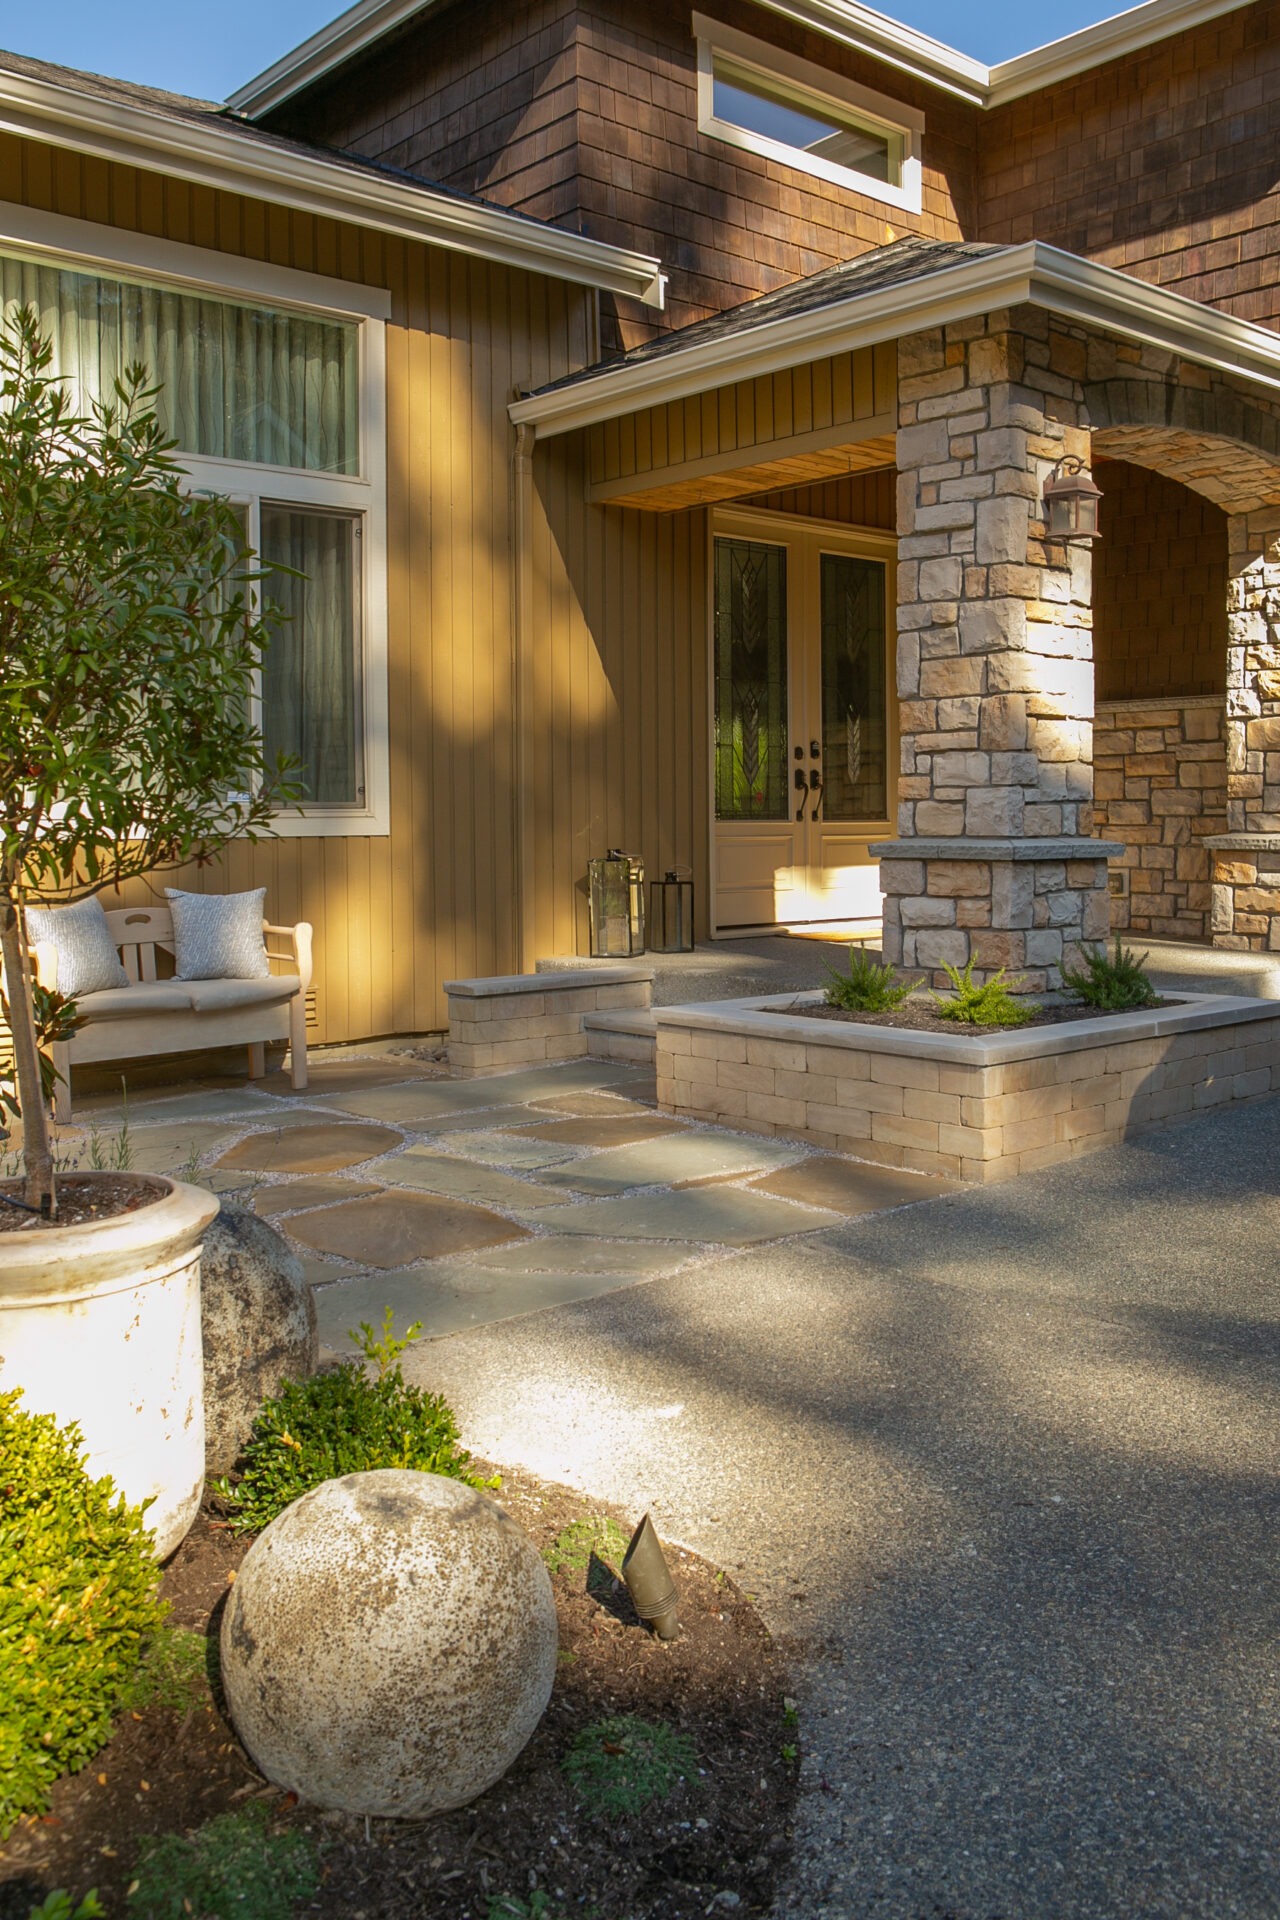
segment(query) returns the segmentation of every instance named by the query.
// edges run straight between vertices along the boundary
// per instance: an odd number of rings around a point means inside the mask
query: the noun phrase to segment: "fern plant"
[[[1085,966],[1081,969],[1062,968],[1063,981],[1085,1004],[1103,1011],[1138,1010],[1158,1003],[1158,995],[1144,967],[1148,954],[1137,955],[1131,950],[1124,949],[1117,934],[1113,955],[1109,956],[1104,947],[1083,945],[1079,951]]]
[[[855,944],[850,947],[849,967],[844,973],[829,967],[829,982],[824,992],[827,1005],[851,1011],[868,1012],[887,1012],[896,1009],[915,990],[912,984],[902,982],[892,964],[875,962],[864,948]]]
[[[944,969],[954,989],[954,997],[936,993],[932,995],[940,1018],[979,1027],[1020,1026],[1027,1024],[1039,1009],[1039,1003],[1015,1000],[1011,994],[1025,976],[1006,984],[1004,968],[980,986],[972,981],[972,970],[975,963],[972,957],[962,971],[945,962]]]

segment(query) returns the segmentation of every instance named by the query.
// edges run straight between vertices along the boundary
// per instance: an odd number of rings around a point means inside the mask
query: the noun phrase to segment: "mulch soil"
[[[61,1174],[56,1179],[57,1216],[44,1219],[23,1204],[23,1181],[15,1178],[0,1181],[0,1232],[32,1231],[39,1232],[83,1224],[123,1215],[154,1203],[168,1192],[168,1182],[141,1175],[97,1172],[82,1174]]]
[[[909,1002],[892,1011],[875,1013],[822,1005],[795,1004],[791,1009],[776,1009],[808,1018],[823,1019],[947,1035],[952,1038],[1005,1031],[1027,1032],[1036,1028],[1090,1019],[1120,1017],[1119,1011],[1069,1003],[1039,1003],[1030,1019],[1023,1022],[979,1026],[940,1016],[934,1005],[922,1001],[914,1004]],[[1146,1011],[1169,1005],[1168,1000],[1156,999]]]
[[[31,1907],[53,1888],[97,1889],[111,1920],[123,1920],[139,1844],[145,1836],[192,1831],[216,1815],[261,1798],[277,1828],[303,1829],[319,1843],[323,1877],[316,1900],[294,1910],[302,1920],[487,1920],[499,1900],[515,1895],[551,1920],[578,1914],[594,1920],[693,1920],[693,1916],[766,1913],[789,1849],[798,1771],[785,1661],[750,1601],[727,1577],[694,1555],[667,1548],[680,1599],[681,1635],[664,1644],[639,1623],[624,1589],[595,1561],[590,1573],[553,1573],[561,1652],[551,1704],[532,1740],[502,1780],[468,1807],[421,1822],[372,1820],[316,1811],[263,1780],[240,1745],[215,1689],[182,1712],[157,1705],[122,1715],[112,1740],[81,1773],[58,1782],[49,1814],[20,1823],[0,1852],[0,1920],[27,1920]],[[595,1817],[582,1808],[560,1764],[576,1733],[614,1713],[667,1722],[692,1739],[699,1776],[632,1818]],[[205,1511],[165,1571],[163,1591],[171,1604],[170,1624],[217,1636],[224,1598],[248,1547]],[[498,1499],[542,1549],[574,1522],[609,1511],[581,1496],[506,1472]]]

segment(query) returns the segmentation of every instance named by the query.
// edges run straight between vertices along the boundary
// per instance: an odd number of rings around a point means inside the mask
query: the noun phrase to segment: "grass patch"
[[[179,1714],[207,1702],[218,1678],[218,1641],[192,1629],[166,1627],[152,1638],[125,1695],[124,1706],[138,1712],[157,1705]]]
[[[271,1833],[267,1808],[259,1801],[243,1809],[216,1817],[189,1837],[171,1834],[143,1842],[137,1874],[127,1896],[132,1920],[187,1920],[194,1914],[201,1920],[291,1920],[295,1903],[312,1898],[320,1885],[320,1871],[315,1845],[300,1833]]]
[[[564,1529],[550,1545],[542,1550],[542,1556],[551,1573],[587,1572],[593,1555],[617,1571],[629,1544],[629,1536],[613,1518],[598,1515],[585,1517]]]
[[[609,1817],[635,1815],[654,1802],[668,1800],[678,1783],[697,1779],[697,1755],[691,1741],[664,1722],[652,1723],[631,1714],[604,1718],[578,1733],[563,1763],[564,1770],[588,1813]]]

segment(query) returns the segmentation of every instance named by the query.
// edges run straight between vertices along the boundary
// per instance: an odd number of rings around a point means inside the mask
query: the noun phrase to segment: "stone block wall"
[[[1094,739],[1095,819],[1099,830],[1126,844],[1112,870],[1124,877],[1111,902],[1111,922],[1117,932],[1200,941],[1209,939],[1212,855],[1205,841],[1226,831],[1227,781],[1224,701],[1215,695],[1177,699],[1098,702]]]
[[[986,974],[1003,969],[1021,979],[1026,991],[1043,991],[1058,974],[1070,943],[1106,940],[1109,924],[1106,860],[1078,857],[1078,839],[1031,843],[918,841],[921,859],[909,858],[910,841],[897,842],[895,858],[882,860],[885,948],[901,966],[933,974],[941,959],[962,967],[971,956]]]
[[[1270,1002],[1200,996],[1180,1005],[1014,1035],[1000,1033],[965,1040],[777,1016],[778,1001],[725,1003],[719,1008],[657,1010],[657,1089],[660,1106],[679,1115],[806,1141],[862,1160],[985,1184],[999,1182],[1119,1143],[1148,1128],[1237,1100],[1250,1100],[1280,1090],[1280,1009]]]
[[[473,1077],[582,1056],[589,1052],[584,1020],[593,1013],[647,1010],[651,1000],[653,969],[631,965],[446,982],[449,1011],[448,1058],[453,1076]]]

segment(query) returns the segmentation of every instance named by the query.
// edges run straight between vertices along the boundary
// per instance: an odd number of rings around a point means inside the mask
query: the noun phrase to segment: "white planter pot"
[[[83,1434],[92,1476],[108,1474],[132,1504],[151,1499],[146,1518],[155,1538],[155,1557],[162,1560],[180,1544],[198,1511],[204,1483],[204,1412],[199,1243],[219,1204],[215,1196],[191,1185],[166,1181],[164,1196],[136,1211],[84,1225],[0,1234],[0,1389],[22,1388],[24,1410],[78,1423]]]

